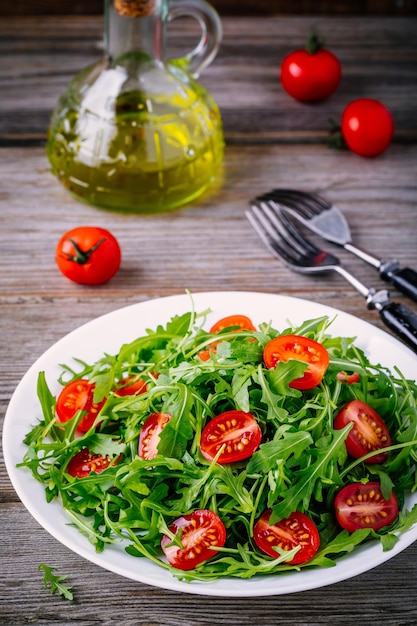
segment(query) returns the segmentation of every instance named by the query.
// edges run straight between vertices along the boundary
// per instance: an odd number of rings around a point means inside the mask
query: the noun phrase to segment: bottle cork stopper
[[[114,0],[114,7],[117,13],[123,16],[130,17],[145,17],[153,14],[155,10],[155,0]]]

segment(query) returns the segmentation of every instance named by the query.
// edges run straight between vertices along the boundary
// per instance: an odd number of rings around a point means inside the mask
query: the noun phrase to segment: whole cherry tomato
[[[295,50],[287,55],[282,62],[280,74],[281,82],[288,94],[297,100],[304,102],[311,102],[325,100],[336,90],[340,82],[342,73],[340,61],[333,53],[323,47],[322,43],[316,35],[312,35],[306,49]]]
[[[58,267],[64,276],[77,283],[92,285],[102,284],[112,278],[118,270],[121,262],[121,250],[116,238],[108,231],[100,227],[88,226],[82,226],[73,229],[64,234],[58,243],[56,250],[56,260]]]
[[[376,100],[368,98],[362,98],[353,101],[344,109],[341,122],[341,131],[343,139],[350,150],[363,157],[374,157],[382,153],[390,145],[394,132],[394,123],[392,114],[382,103]]]

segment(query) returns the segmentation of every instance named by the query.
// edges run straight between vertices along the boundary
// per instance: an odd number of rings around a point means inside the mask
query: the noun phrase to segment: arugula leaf
[[[352,552],[356,546],[361,544],[370,536],[372,531],[369,529],[359,529],[352,533],[345,530],[341,531],[334,539],[325,546],[319,550],[315,557],[309,562],[309,566],[330,566],[335,565],[335,561],[329,558],[329,555],[338,556],[342,554]]]
[[[350,425],[339,431],[334,431],[327,446],[317,447],[315,452],[316,458],[315,462],[309,464],[306,468],[295,473],[295,482],[286,492],[282,493],[282,500],[271,508],[273,512],[270,519],[270,524],[274,524],[281,519],[289,516],[293,511],[302,510],[308,510],[311,497],[316,488],[316,483],[324,479],[334,483],[340,481],[337,465],[338,461],[339,451],[345,440],[350,427]]]
[[[273,440],[260,445],[259,450],[255,452],[249,461],[247,468],[247,473],[267,473],[275,468],[278,462],[285,461],[291,455],[298,459],[308,446],[313,443],[313,439],[309,433],[301,431],[295,432],[287,432],[283,434],[282,438]]]
[[[193,397],[188,387],[181,383],[171,386],[171,391],[172,395],[166,404],[166,408],[164,412],[171,414],[171,417],[160,434],[160,441],[158,445],[158,453],[164,456],[169,457],[181,458],[186,450],[187,443],[193,436],[193,431],[191,423],[191,411],[193,407]]]
[[[38,571],[43,570],[44,575],[43,579],[44,585],[46,589],[50,589],[51,594],[57,593],[72,602],[73,598],[72,587],[62,583],[67,579],[67,576],[55,574],[58,568],[49,566],[42,562],[38,567]]]

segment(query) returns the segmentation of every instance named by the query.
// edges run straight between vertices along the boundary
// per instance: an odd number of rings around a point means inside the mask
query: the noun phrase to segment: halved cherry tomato
[[[389,499],[385,500],[382,494],[380,482],[369,482],[365,484],[361,483],[353,483],[346,486],[339,491],[334,502],[337,519],[341,527],[351,532],[364,528],[370,528],[374,530],[378,530],[383,527],[392,524],[399,514],[398,501],[393,491]]]
[[[240,314],[238,315],[234,315],[228,316],[217,321],[210,329],[210,333],[217,333],[227,328],[236,326],[239,327],[237,331],[241,330],[245,330],[256,331],[256,329],[249,317]]]
[[[225,544],[226,536],[226,531],[223,523],[219,517],[213,512],[209,510],[197,510],[192,513],[183,516],[174,521],[168,528],[173,534],[177,535],[183,547],[172,544],[172,539],[164,534],[161,542],[161,546],[166,556],[168,561],[173,567],[184,570],[190,570],[195,568],[199,564],[211,558],[217,554],[215,547],[221,547]]]
[[[60,393],[57,399],[56,406],[57,417],[60,422],[66,422],[73,418],[77,412],[81,410],[86,412],[86,415],[82,417],[77,427],[78,432],[86,432],[91,428],[106,400],[105,398],[99,403],[94,403],[94,391],[95,385],[84,379],[79,379],[73,381],[65,386]]]
[[[342,429],[348,424],[353,422],[353,426],[349,433],[345,442],[346,448],[349,454],[355,458],[359,458],[369,453],[391,445],[392,441],[388,428],[380,416],[374,409],[364,402],[359,400],[353,400],[344,406],[340,411],[334,421],[334,428],[337,430]],[[387,452],[383,452],[366,460],[367,463],[382,463],[387,459]]]
[[[303,362],[309,364],[303,376],[292,381],[289,386],[299,390],[305,390],[310,389],[320,384],[329,364],[329,355],[325,347],[321,344],[311,339],[302,336],[294,335],[282,335],[272,340],[265,346],[263,356],[265,364],[269,369],[275,368],[280,361],[286,362],[291,359]]]
[[[83,478],[87,476],[92,472],[99,474],[109,467],[111,460],[109,457],[90,453],[88,449],[84,448],[71,458],[67,466],[67,472],[74,477]],[[117,463],[120,458],[112,462]]]
[[[341,371],[336,374],[336,379],[345,384],[351,384],[356,383],[360,381],[360,377],[358,373],[357,372],[353,372],[350,374],[344,371]]]
[[[56,262],[62,274],[74,282],[81,284],[96,285],[106,282],[115,275],[119,268],[121,261],[121,252],[119,244],[115,237],[107,230],[99,227],[91,226],[80,226],[65,233],[58,242],[56,250]]]
[[[160,438],[160,434],[168,422],[171,416],[170,414],[160,413],[152,413],[145,421],[140,432],[138,453],[140,457],[149,460],[155,457],[158,452],[157,448]]]
[[[234,329],[234,332],[238,332],[241,330],[245,330],[256,331],[256,329],[249,317],[239,314],[228,316],[217,321],[210,329],[210,333],[214,334],[218,333],[227,328],[238,327]],[[213,342],[207,349],[200,351],[198,355],[202,361],[206,361],[210,358],[211,354],[216,352],[216,348],[217,342]]]
[[[236,462],[249,457],[253,454],[260,444],[262,439],[262,432],[257,422],[252,414],[238,410],[232,410],[221,414],[209,421],[204,428],[201,435],[200,446],[201,453],[207,460],[212,461],[218,453],[221,447],[225,445],[224,451],[220,455],[217,461],[220,464],[226,464]]]
[[[287,518],[281,520],[274,525],[270,525],[269,522],[272,511],[268,509],[263,513],[254,526],[254,540],[257,546],[265,553],[274,558],[278,558],[279,552],[274,549],[275,546],[288,551],[300,546],[300,548],[292,560],[286,561],[290,564],[300,564],[311,560],[318,550],[320,543],[320,537],[317,527],[311,519],[301,512],[294,512]]]
[[[147,386],[146,382],[142,379],[135,376],[136,375],[131,375],[119,383],[113,390],[115,394],[120,397],[128,396],[133,395],[139,395],[147,391]]]

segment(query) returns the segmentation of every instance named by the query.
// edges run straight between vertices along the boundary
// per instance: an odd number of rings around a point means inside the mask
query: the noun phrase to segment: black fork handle
[[[417,315],[405,306],[399,303],[392,302],[388,302],[379,309],[379,314],[381,319],[388,328],[395,334],[410,348],[417,354]]]
[[[417,272],[409,267],[401,268],[395,262],[386,267],[382,267],[380,271],[381,278],[394,285],[396,289],[411,298],[412,300],[417,301]]]

